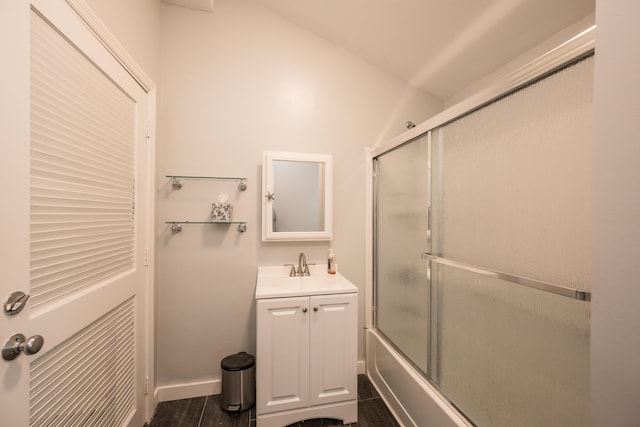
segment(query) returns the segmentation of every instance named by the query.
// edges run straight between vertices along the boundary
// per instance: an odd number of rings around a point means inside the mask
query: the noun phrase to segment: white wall
[[[334,248],[340,271],[361,289],[360,299],[360,341],[359,359],[363,359],[365,147],[373,146],[403,131],[406,120],[419,122],[440,111],[443,104],[429,95],[414,90],[380,70],[253,3],[239,0],[216,0],[213,14],[164,5],[162,9],[162,68],[157,172],[158,232],[157,275],[158,297],[157,382],[161,386],[219,379],[219,361],[225,356],[243,350],[255,352],[254,290],[258,265],[292,263],[303,250],[310,262],[325,262],[328,247]],[[261,161],[263,150],[314,152],[334,155],[334,240],[330,243],[262,243],[260,226],[261,188]],[[172,234],[163,220],[204,218],[219,192],[228,192],[234,205],[234,218],[247,220],[248,231],[239,234],[234,227],[187,225],[180,234]],[[187,182],[181,191],[171,191],[165,174],[239,176],[249,178],[249,190],[239,193],[234,184]]]
[[[84,0],[87,4],[96,14],[128,52],[157,85],[160,75],[160,0]]]
[[[593,162],[594,226],[594,252],[593,259],[594,277],[592,311],[591,367],[592,423],[594,427],[636,426],[640,424],[640,195],[640,129],[638,125],[640,114],[640,58],[636,44],[640,37],[640,27],[637,22],[640,15],[640,3],[636,0],[596,0],[596,18],[598,29],[596,48],[595,91],[595,136]]]
[[[593,13],[568,26],[539,44],[505,64],[495,71],[487,75],[468,86],[459,90],[451,97],[445,100],[445,108],[449,108],[475,94],[498,81],[505,76],[526,66],[531,62],[570,39],[588,29],[595,24],[595,13]]]

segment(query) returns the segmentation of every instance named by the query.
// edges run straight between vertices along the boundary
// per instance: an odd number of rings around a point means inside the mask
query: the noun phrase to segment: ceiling
[[[409,83],[445,101],[461,90],[567,27],[595,11],[595,0],[250,0],[260,4],[294,23],[347,50]],[[169,0],[173,3],[209,2],[212,0]]]

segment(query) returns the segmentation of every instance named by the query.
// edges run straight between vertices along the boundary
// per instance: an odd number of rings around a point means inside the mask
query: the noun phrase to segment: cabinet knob
[[[316,306],[313,308],[314,312],[316,312],[320,309]]]
[[[306,313],[308,311],[307,307],[303,307],[302,310],[303,313]]]

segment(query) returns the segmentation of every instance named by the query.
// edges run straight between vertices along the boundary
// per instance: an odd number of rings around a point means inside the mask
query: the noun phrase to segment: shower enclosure
[[[484,426],[589,426],[589,363],[591,259],[591,134],[593,55],[589,53],[481,107],[441,123],[418,136],[373,156],[374,182],[374,273],[373,332],[394,352],[402,357],[402,364],[422,378],[450,411],[461,416],[454,423]],[[401,382],[374,345],[368,368],[400,403],[397,410],[406,424],[425,425],[425,421],[409,408],[417,399],[392,388]]]

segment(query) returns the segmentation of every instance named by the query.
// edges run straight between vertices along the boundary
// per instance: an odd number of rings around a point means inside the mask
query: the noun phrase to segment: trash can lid
[[[255,365],[255,360],[254,356],[245,352],[239,352],[239,353],[232,355],[226,357],[222,359],[221,364],[221,368],[225,370],[232,371],[237,371],[249,368]]]

